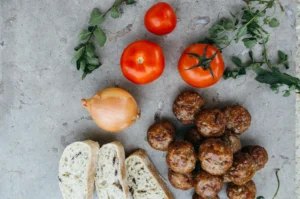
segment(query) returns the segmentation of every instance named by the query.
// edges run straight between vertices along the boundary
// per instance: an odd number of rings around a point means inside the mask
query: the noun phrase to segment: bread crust
[[[96,169],[96,164],[98,156],[99,146],[98,142],[95,142],[91,140],[84,140],[86,141],[76,142],[75,142],[67,146],[64,151],[61,157],[59,164],[59,176],[60,174],[61,166],[63,163],[64,152],[65,153],[70,152],[68,151],[72,146],[74,144],[79,143],[83,144],[88,145],[89,149],[89,155],[88,159],[89,159],[88,165],[86,171],[87,169],[87,176],[86,174],[87,180],[86,185],[87,185],[86,189],[87,191],[86,195],[86,199],[93,199],[94,189],[94,185]],[[63,198],[65,199],[69,199],[64,193],[62,183],[60,178],[59,177],[60,182],[59,183]]]
[[[126,199],[130,199],[131,197],[128,186],[127,178],[127,174],[125,166],[125,153],[123,145],[118,141],[114,141],[114,142],[109,143],[102,146],[99,150],[101,150],[102,147],[107,146],[112,147],[115,149],[116,149],[118,160],[119,158],[119,167],[121,175],[121,178],[120,183],[121,183],[124,195],[124,196]],[[96,166],[97,168],[97,164],[96,162]],[[98,198],[101,199],[103,198]]]
[[[132,154],[125,160],[127,160],[134,157],[137,157],[142,160],[151,173],[152,175],[155,179],[159,185],[162,189],[164,193],[166,198],[169,199],[174,199],[173,195],[172,194],[163,180],[161,176],[158,172],[149,158],[145,150],[141,149],[139,149]],[[139,198],[134,198],[137,199]]]

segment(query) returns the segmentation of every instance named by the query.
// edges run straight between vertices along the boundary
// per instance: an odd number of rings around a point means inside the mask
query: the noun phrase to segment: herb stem
[[[264,9],[255,14],[247,23],[243,25],[241,29],[245,28],[246,27],[251,23],[254,21],[252,20],[255,20],[260,14],[264,12],[269,8],[269,4],[272,3],[273,3],[276,1],[274,0],[270,1],[269,1],[267,5],[266,5]]]
[[[103,17],[104,17],[110,12],[112,8],[120,5],[127,0],[122,0],[118,2],[113,4],[105,13],[104,11]],[[92,30],[90,35],[88,39],[85,43],[84,45],[87,45],[92,38],[93,36],[93,34],[97,27],[97,25],[95,25]]]
[[[276,199],[275,198],[277,195],[280,188],[280,181],[278,175],[278,173],[280,169],[276,169],[276,171],[275,171],[278,185],[275,193],[272,199]]]
[[[267,50],[265,38],[263,40],[263,46],[264,58],[266,63],[268,67],[268,68],[272,69],[272,67],[269,60],[268,55],[268,50]]]

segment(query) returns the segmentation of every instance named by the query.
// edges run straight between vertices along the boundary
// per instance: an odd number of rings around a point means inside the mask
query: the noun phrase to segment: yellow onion
[[[135,100],[132,95],[123,89],[119,88],[106,88],[95,95],[89,99],[82,99],[82,104],[89,112],[92,118],[99,127],[109,132],[118,132],[123,130],[132,125],[140,116],[140,112],[137,104]]]

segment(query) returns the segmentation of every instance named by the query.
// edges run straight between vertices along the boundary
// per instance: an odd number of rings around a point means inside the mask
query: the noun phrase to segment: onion
[[[120,88],[106,88],[95,95],[89,99],[82,99],[82,104],[89,112],[92,118],[99,127],[109,132],[118,132],[123,130],[132,125],[140,116],[140,112],[137,104],[135,100],[131,94],[124,90]]]

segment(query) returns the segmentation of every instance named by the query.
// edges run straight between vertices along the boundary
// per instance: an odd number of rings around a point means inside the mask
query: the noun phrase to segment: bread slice
[[[134,199],[174,199],[173,195],[169,190],[156,169],[148,157],[146,151],[139,149],[127,158],[125,162],[128,178],[129,189]]]
[[[59,164],[59,185],[64,199],[93,199],[94,185],[97,157],[98,159],[99,144],[91,140],[87,140],[80,142],[75,142],[66,147],[61,157]]]
[[[128,199],[130,196],[127,180],[125,165],[125,154],[123,145],[119,142],[115,142],[109,143],[102,146],[99,151],[98,158],[96,176],[96,181],[95,181],[97,193],[99,199]]]

